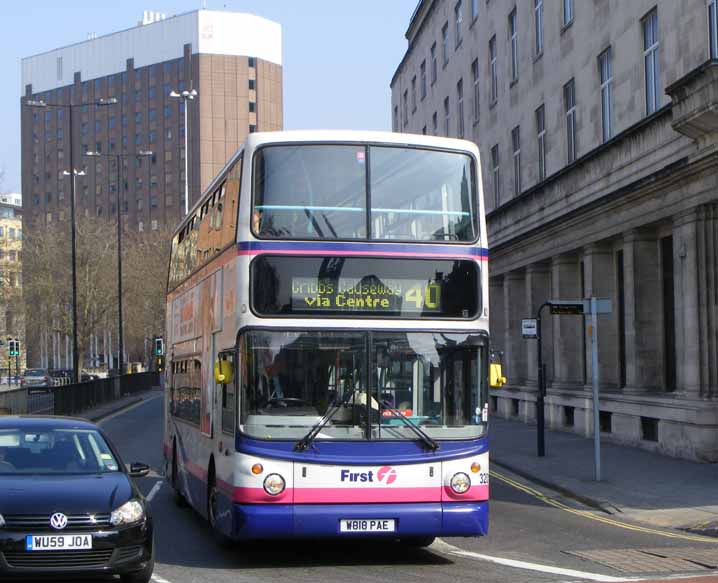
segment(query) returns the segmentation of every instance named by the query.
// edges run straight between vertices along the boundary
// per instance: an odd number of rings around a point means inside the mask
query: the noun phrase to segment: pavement
[[[593,439],[566,432],[546,431],[546,455],[542,459],[537,456],[536,425],[493,417],[490,430],[492,463],[506,468],[523,477],[604,512],[653,526],[683,530],[718,537],[718,464],[699,463],[665,456],[637,448],[602,442],[601,447],[602,482],[594,480],[594,464]]]

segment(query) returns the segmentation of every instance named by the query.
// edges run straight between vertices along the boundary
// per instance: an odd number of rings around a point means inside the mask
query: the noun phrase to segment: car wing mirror
[[[135,462],[130,465],[129,472],[129,476],[133,478],[138,478],[145,477],[149,474],[150,470],[150,466],[143,463]]]

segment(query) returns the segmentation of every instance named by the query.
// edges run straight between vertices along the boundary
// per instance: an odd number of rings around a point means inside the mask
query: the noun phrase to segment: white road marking
[[[163,483],[163,481],[157,481],[146,497],[147,502],[151,502],[154,497],[161,488]]]
[[[171,583],[170,581],[159,576],[155,574],[153,574],[151,578],[151,579],[157,583]]]
[[[481,554],[470,551],[463,550],[438,538],[429,548],[441,553],[489,562],[519,569],[534,571],[606,583],[614,583],[630,581],[640,581],[641,578],[616,577],[593,573],[516,560]]]

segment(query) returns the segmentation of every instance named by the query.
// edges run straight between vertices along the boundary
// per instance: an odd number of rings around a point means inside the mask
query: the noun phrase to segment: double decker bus
[[[468,141],[382,132],[299,131],[252,134],[208,188],[173,236],[167,296],[166,426],[164,436],[166,471],[179,503],[187,503],[206,518],[219,540],[305,537],[389,537],[414,545],[428,545],[437,536],[473,536],[487,534],[489,487],[488,409],[489,345],[487,243],[478,149]]]

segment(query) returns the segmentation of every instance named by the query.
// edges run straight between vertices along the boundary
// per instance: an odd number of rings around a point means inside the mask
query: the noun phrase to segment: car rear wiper
[[[309,447],[317,436],[326,425],[339,410],[348,403],[351,397],[354,397],[354,391],[349,391],[347,393],[339,404],[333,405],[333,408],[328,410],[325,414],[310,430],[305,436],[295,443],[294,450],[297,451],[304,451],[309,448]],[[336,397],[333,402],[336,403]]]
[[[382,407],[390,411],[414,432],[429,450],[434,451],[439,449],[440,445],[423,430],[403,415],[400,411],[393,407],[386,401],[381,402]]]

